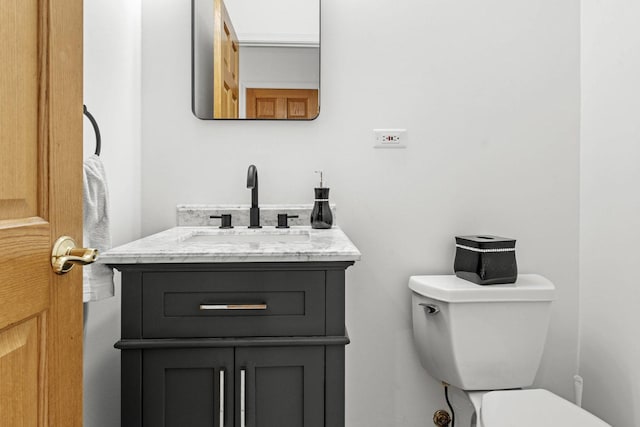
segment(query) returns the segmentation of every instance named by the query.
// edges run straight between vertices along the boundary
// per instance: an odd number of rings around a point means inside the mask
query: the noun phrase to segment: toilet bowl
[[[593,427],[605,427],[610,425],[570,402],[544,389],[531,389],[527,390],[494,391],[483,394],[478,427],[506,427],[517,426],[521,427],[558,426]]]
[[[609,427],[611,426],[581,408],[549,391],[542,389],[488,391],[464,391],[455,389],[450,392],[452,405],[455,411],[456,427],[586,427]]]
[[[555,297],[555,286],[547,279],[539,275],[523,274],[514,284],[483,286],[452,276],[412,276],[409,281],[412,297],[413,335],[422,365],[431,376],[451,386],[451,402],[456,418],[456,427],[549,427],[558,426],[603,427],[609,425],[581,408],[546,390],[540,389],[521,390],[532,385],[543,353],[550,316],[550,306]]]

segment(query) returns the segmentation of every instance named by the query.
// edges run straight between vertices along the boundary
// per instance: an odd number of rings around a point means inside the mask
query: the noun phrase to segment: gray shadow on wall
[[[120,353],[113,346],[120,337],[120,310],[121,292],[119,274],[116,274],[116,296],[98,301],[89,303],[89,313],[84,343],[84,401],[83,408],[84,426],[91,427],[111,427],[120,425]]]
[[[580,375],[584,376],[583,408],[610,424],[617,427],[631,427],[639,425],[634,412],[637,402],[634,398],[633,389],[631,384],[632,378],[617,363],[615,355],[610,353],[608,347],[597,347],[586,345],[580,353],[592,355],[587,359],[581,358]],[[588,376],[582,373],[589,372]]]

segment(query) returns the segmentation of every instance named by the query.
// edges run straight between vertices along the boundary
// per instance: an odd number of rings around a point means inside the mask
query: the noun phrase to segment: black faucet
[[[258,176],[257,169],[255,165],[250,165],[248,169],[247,178],[247,188],[251,189],[251,198],[250,219],[250,223],[249,228],[262,228],[260,225],[260,210],[258,204]]]

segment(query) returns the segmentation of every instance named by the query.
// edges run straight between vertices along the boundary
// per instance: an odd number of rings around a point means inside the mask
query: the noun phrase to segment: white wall
[[[610,2],[599,0],[582,0],[582,106],[581,177],[580,344],[580,372],[585,382],[584,406],[617,427],[631,427],[640,425],[640,364],[640,341],[637,334],[640,321],[640,280],[635,269],[639,262],[637,243],[640,239],[640,122],[639,118],[640,108],[640,32],[637,27],[640,17],[640,3],[632,0]]]
[[[119,245],[140,237],[140,192],[141,184],[140,161],[140,60],[141,0],[116,0],[104,2],[84,1],[84,102],[99,123],[102,136],[102,149],[101,156],[107,173],[110,193],[113,245]],[[120,354],[112,345],[120,338],[120,290],[118,281],[116,288],[116,297],[89,304],[89,316],[84,345],[84,427],[111,427],[120,425]],[[89,121],[85,118],[84,146],[86,156],[95,151],[95,137]]]
[[[347,271],[347,323],[352,341],[347,350],[347,425],[351,427],[425,426],[436,408],[444,407],[441,386],[421,369],[411,340],[409,275],[452,272],[454,234],[491,233],[518,238],[519,271],[541,273],[555,282],[558,288],[546,354],[536,382],[568,398],[572,398],[572,376],[576,371],[578,278],[579,141],[579,0],[553,0],[384,2],[325,0],[322,6],[322,113],[312,122],[245,122],[197,120],[190,111],[190,3],[171,0],[143,0],[142,147],[142,233],[146,235],[174,225],[176,203],[249,203],[249,191],[245,189],[246,166],[255,162],[260,174],[261,203],[311,202],[315,181],[314,170],[323,169],[340,212],[340,224],[363,252],[363,260]],[[373,150],[371,129],[380,127],[407,127],[410,140],[408,150]]]

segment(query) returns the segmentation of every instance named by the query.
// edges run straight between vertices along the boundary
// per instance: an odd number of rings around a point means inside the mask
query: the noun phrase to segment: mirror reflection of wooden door
[[[0,0],[0,181],[0,426],[58,426],[73,427],[82,425],[82,273],[80,269],[63,276],[54,275],[51,265],[51,252],[54,241],[61,235],[70,235],[78,241],[82,240],[82,0]]]
[[[226,118],[230,119],[239,117],[239,41],[223,0],[214,0],[214,62],[214,105],[213,110],[215,118]]]
[[[313,119],[317,117],[318,113],[318,89],[274,89],[248,88],[246,91],[246,117],[256,119]]]

